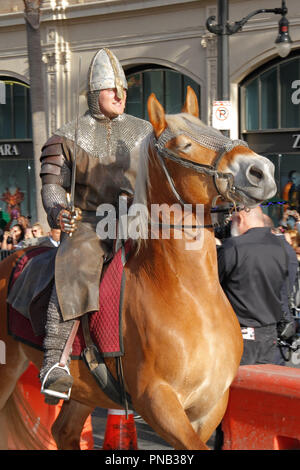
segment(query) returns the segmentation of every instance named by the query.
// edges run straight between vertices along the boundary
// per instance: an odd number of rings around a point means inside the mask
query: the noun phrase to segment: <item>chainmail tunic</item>
[[[96,119],[91,115],[89,110],[79,119],[78,126],[78,133],[77,140],[78,146],[87,152],[91,156],[99,159],[102,164],[109,164],[114,162],[123,155],[119,153],[125,150],[130,153],[137,145],[149,132],[152,128],[150,123],[130,115],[124,114],[120,115],[113,119],[109,119],[103,116]],[[75,134],[75,120],[58,129],[55,134],[65,137],[73,141]]]
[[[88,111],[79,121],[77,139],[76,191],[75,192],[75,205],[83,210],[96,211],[98,205],[102,203],[116,203],[121,189],[132,191],[134,187],[138,162],[138,145],[144,137],[152,131],[152,127],[149,122],[124,114],[112,120],[104,117],[96,119]],[[72,164],[75,129],[74,121],[59,129],[55,134],[65,138],[64,151],[70,167]]]
[[[89,111],[78,119],[76,162],[75,206],[84,211],[84,217],[71,237],[65,236],[57,252],[55,268],[55,281],[58,299],[64,321],[83,315],[86,312],[98,310],[99,306],[99,285],[103,261],[103,257],[107,250],[107,245],[100,240],[96,233],[96,210],[99,205],[105,203],[117,206],[119,194],[123,191],[133,191],[134,187],[138,163],[138,145],[153,129],[149,122],[124,114],[112,120],[108,119],[103,116],[93,117]],[[55,210],[58,205],[66,206],[66,194],[70,189],[70,180],[74,150],[75,120],[65,125],[54,133],[60,138],[64,159],[58,184],[44,184],[42,190],[43,202],[49,221],[54,227],[57,213]]]

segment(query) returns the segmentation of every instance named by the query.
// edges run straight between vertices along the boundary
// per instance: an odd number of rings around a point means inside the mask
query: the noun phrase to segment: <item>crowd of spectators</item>
[[[57,247],[60,242],[60,230],[56,229],[51,229],[47,233],[40,222],[36,222],[31,225],[28,218],[22,215],[17,220],[12,223],[7,224],[7,226],[0,230],[0,250],[2,254],[1,259],[12,252],[16,250],[36,245],[53,246]]]

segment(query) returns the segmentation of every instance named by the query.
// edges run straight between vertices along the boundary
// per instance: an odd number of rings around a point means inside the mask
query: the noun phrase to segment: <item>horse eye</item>
[[[184,151],[189,150],[192,145],[190,142],[186,144],[183,148]]]

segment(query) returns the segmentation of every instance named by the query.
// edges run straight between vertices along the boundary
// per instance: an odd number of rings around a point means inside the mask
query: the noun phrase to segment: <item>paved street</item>
[[[172,449],[170,445],[163,440],[140,418],[135,420],[138,440],[138,448],[141,450],[165,450]],[[106,425],[107,417],[107,410],[100,408],[96,408],[93,414],[92,419],[94,434],[95,449],[101,449],[103,443]]]
[[[173,448],[157,435],[145,421],[141,418],[135,418],[138,442],[138,446],[139,450],[170,450]],[[97,451],[97,449],[102,449],[106,425],[107,417],[107,410],[100,408],[96,408],[92,416],[92,420],[94,432],[94,447]],[[213,439],[209,440],[208,445],[211,449],[213,445]]]

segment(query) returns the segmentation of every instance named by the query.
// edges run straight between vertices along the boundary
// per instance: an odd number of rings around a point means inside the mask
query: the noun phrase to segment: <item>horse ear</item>
[[[164,109],[157,99],[154,93],[153,93],[149,96],[147,105],[148,111],[149,119],[153,127],[156,138],[160,136],[167,126]]]
[[[199,118],[199,109],[198,100],[196,94],[192,88],[193,87],[187,86],[187,91],[185,103],[182,109],[183,114],[184,113],[188,113],[198,118]]]

